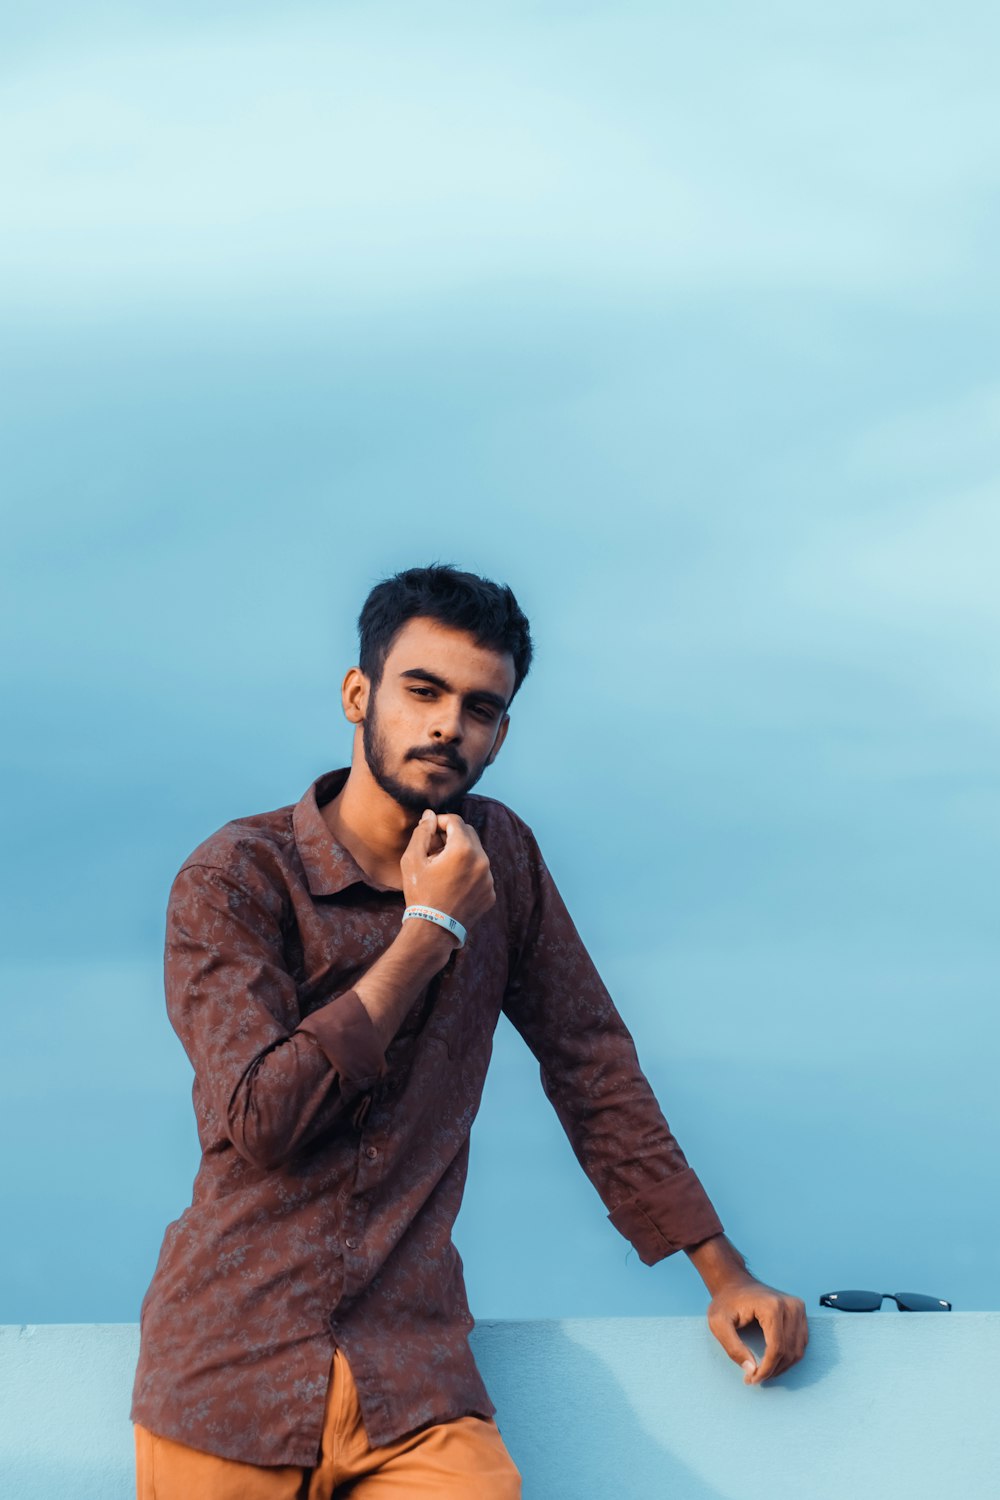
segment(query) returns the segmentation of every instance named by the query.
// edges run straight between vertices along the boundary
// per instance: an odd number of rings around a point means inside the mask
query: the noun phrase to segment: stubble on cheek
[[[399,776],[389,769],[389,750],[381,728],[373,694],[362,727],[362,741],[366,762],[373,778],[382,789],[407,811],[420,813],[427,807],[438,813],[460,813],[463,799],[479,780],[486,768],[485,761],[472,772],[457,773],[460,777],[457,787],[436,791],[431,781],[425,779],[419,768],[421,762],[410,753],[419,746],[409,746],[402,756]],[[414,767],[416,772],[413,782],[401,779],[407,767]],[[424,782],[423,786],[415,784],[419,781]]]

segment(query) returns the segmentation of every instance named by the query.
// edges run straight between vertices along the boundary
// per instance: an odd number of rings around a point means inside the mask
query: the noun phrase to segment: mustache
[[[433,759],[446,761],[449,766],[457,772],[464,773],[467,769],[466,764],[457,751],[445,746],[431,746],[421,749],[412,749],[407,754],[406,759]]]

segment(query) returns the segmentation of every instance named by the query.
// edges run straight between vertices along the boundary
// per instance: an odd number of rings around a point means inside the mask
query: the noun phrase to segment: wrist
[[[417,919],[413,919],[403,922],[393,944],[413,962],[419,965],[427,964],[430,973],[436,972],[460,946],[456,938],[445,929],[435,923]]]
[[[698,1272],[711,1296],[715,1297],[726,1285],[754,1280],[743,1256],[722,1233],[687,1249],[686,1253]]]
[[[413,902],[407,905],[403,914],[403,925],[410,921],[427,922],[440,928],[455,939],[459,947],[464,946],[467,938],[466,928],[456,917],[438,907],[424,903]]]

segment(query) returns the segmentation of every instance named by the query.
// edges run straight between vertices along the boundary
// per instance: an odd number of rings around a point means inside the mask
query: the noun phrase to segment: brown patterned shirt
[[[499,1013],[505,1011],[541,1064],[543,1087],[614,1224],[648,1265],[721,1231],[715,1211],[672,1135],[638,1064],[634,1046],[569,917],[528,826],[499,801],[470,794],[461,809],[490,857],[497,901],[423,992],[384,1055],[366,1011],[351,986],[398,934],[403,892],[372,886],[350,854],[332,838],[318,810],[342,788],[347,770],[321,775],[297,805],[231,822],[194,850],[174,881],[167,913],[165,980],[169,1016],[194,1067],[193,1099],[202,1153],[190,1207],[169,1227],[143,1308],[132,1418],[159,1434],[215,1454],[261,1465],[316,1464],[332,1353],[340,1345],[353,1371],[369,1440],[383,1445],[427,1423],[494,1411],[469,1349],[470,1315],[452,1229],[464,1190],[471,1126],[478,1109]]]

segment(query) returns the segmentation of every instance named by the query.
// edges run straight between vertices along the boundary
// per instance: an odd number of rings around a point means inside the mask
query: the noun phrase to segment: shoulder
[[[493,864],[498,864],[516,878],[533,881],[541,857],[533,830],[521,817],[505,804],[496,799],[471,794],[465,800],[464,817],[476,830]]]
[[[184,860],[175,878],[174,886],[226,888],[264,899],[267,905],[280,904],[287,885],[287,869],[290,850],[294,848],[293,823],[294,803],[273,811],[237,818],[225,824],[202,841]]]
[[[531,829],[523,819],[508,806],[499,800],[477,794],[469,794],[464,799],[463,816],[481,835],[485,831],[493,837],[503,839],[533,837]]]

